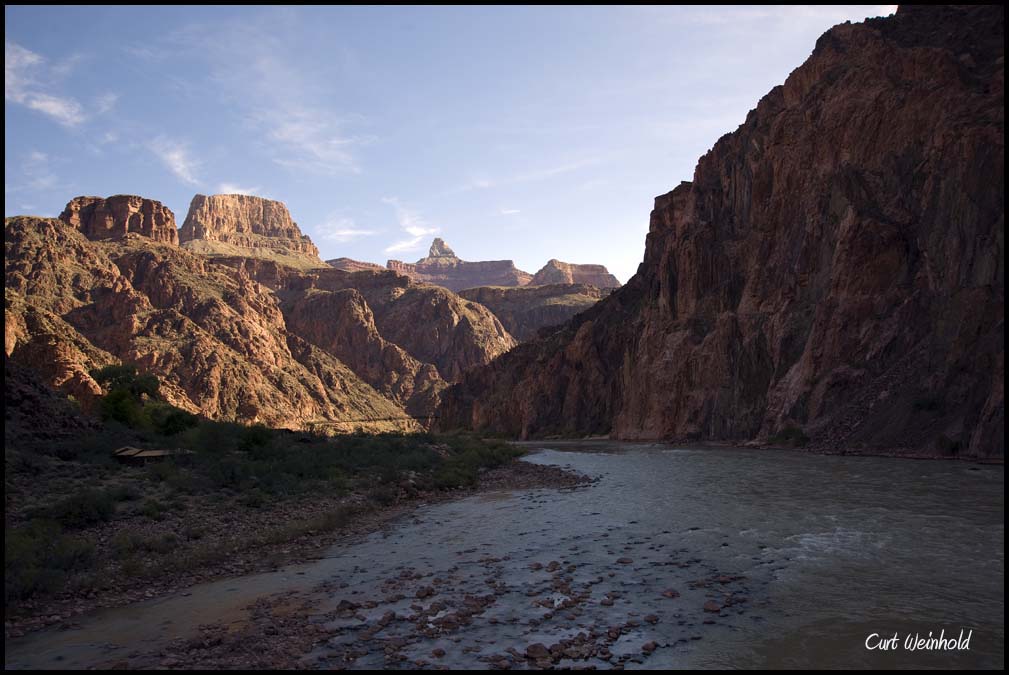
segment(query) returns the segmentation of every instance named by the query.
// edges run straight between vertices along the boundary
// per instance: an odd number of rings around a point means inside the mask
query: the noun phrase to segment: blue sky
[[[722,135],[735,129],[758,99],[808,57],[819,34],[836,23],[892,13],[894,6],[794,7],[562,7],[546,8],[260,7],[5,7],[5,214],[57,215],[73,195],[138,194],[162,201],[182,220],[194,193],[248,192],[284,201],[325,258],[344,256],[382,263],[391,258],[411,261],[425,255],[431,238],[439,235],[467,260],[511,259],[533,273],[551,257],[578,263],[602,263],[625,282],[642,258],[652,198],[691,178],[697,159]]]

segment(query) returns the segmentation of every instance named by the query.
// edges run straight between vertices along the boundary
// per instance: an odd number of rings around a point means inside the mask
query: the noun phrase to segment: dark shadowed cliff
[[[947,455],[990,456],[1004,454],[1003,346],[1004,328],[1004,10],[999,7],[910,7],[889,18],[836,26],[821,37],[808,60],[761,100],[737,131],[725,136],[698,162],[693,180],[656,199],[643,261],[636,275],[622,288],[550,336],[520,346],[483,368],[472,372],[443,396],[443,427],[471,427],[523,436],[604,433],[627,439],[713,439],[738,441],[807,436],[811,447],[851,450],[889,449]]]

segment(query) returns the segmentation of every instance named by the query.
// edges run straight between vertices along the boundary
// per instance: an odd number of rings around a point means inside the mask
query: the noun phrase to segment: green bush
[[[44,515],[67,529],[78,529],[110,520],[116,510],[117,493],[106,490],[87,489],[70,496],[58,502],[44,511]]]
[[[57,522],[41,520],[33,520],[26,526],[14,529],[5,529],[5,604],[39,595],[53,595],[63,589],[71,573],[89,568],[95,556],[94,546],[81,538],[65,535]]]

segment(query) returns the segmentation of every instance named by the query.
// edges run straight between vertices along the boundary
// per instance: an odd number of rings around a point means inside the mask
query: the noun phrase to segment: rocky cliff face
[[[529,283],[533,276],[516,268],[511,260],[470,262],[459,259],[448,245],[441,238],[436,238],[431,245],[428,256],[412,264],[390,259],[387,263],[387,268],[417,281],[438,285],[453,291],[480,286],[521,286]]]
[[[177,245],[179,240],[174,213],[160,202],[131,195],[117,195],[108,198],[81,196],[71,200],[59,217],[62,221],[79,230],[89,239],[95,240],[110,239],[121,239],[132,233],[144,236],[156,241]]]
[[[578,264],[566,263],[552,258],[549,262],[535,274],[528,285],[535,286],[540,286],[556,284],[579,284],[588,285],[603,289],[610,289],[619,287],[621,283],[602,265]]]
[[[459,291],[460,296],[484,306],[491,310],[512,336],[522,342],[536,337],[540,331],[558,327],[579,313],[586,310],[611,293],[610,289],[601,289],[591,285],[579,284],[553,284],[541,286],[532,285],[514,288],[494,287],[481,287]]]
[[[350,305],[361,308],[349,313],[361,317],[360,323],[369,335],[374,327],[384,342],[375,343],[365,351],[377,352],[385,349],[385,342],[394,344],[421,365],[435,366],[440,382],[455,382],[468,370],[486,364],[515,346],[516,342],[490,310],[437,286],[416,283],[410,279],[389,271],[348,273],[338,269],[296,270],[267,261],[243,258],[219,258],[216,262],[242,268],[253,278],[273,289],[284,299],[283,306],[285,313],[307,298],[314,298],[310,302],[343,304],[335,299],[323,300],[323,296],[352,290]],[[335,311],[319,311],[305,317],[322,325],[322,330],[331,335],[338,334],[345,314]],[[373,386],[382,386],[362,374]],[[426,408],[426,415],[434,412],[434,406]]]
[[[59,220],[20,217],[5,220],[5,354],[12,362],[35,369],[50,384],[87,404],[101,390],[88,374],[92,368],[121,361],[133,363],[163,379],[162,394],[174,405],[212,417],[284,427],[302,427],[321,419],[340,423],[345,431],[359,426],[371,430],[418,429],[401,406],[366,383],[336,356],[289,329],[276,294],[241,271],[144,237],[90,242],[78,229]]]
[[[693,180],[656,199],[642,266],[625,286],[550,336],[520,346],[445,393],[442,423],[521,435],[609,433],[618,438],[764,440],[801,430],[813,447],[850,451],[883,449],[979,457],[1004,455],[1004,15],[1001,7],[928,7],[902,7],[894,17],[838,26],[823,34],[808,60],[760,101],[738,130],[721,138],[698,163]]]
[[[319,259],[318,250],[308,237],[301,232],[283,203],[251,195],[195,195],[179,234],[180,242],[194,252],[213,255],[263,257],[297,267],[321,267],[325,264]]]

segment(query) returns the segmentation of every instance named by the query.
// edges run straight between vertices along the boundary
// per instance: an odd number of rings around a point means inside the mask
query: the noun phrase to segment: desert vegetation
[[[114,365],[91,373],[105,390],[96,408],[101,419],[75,434],[41,443],[24,431],[6,444],[5,605],[9,611],[59,596],[91,596],[113,587],[126,588],[219,564],[240,553],[283,544],[301,537],[332,531],[376,511],[412,497],[474,486],[481,472],[507,463],[522,452],[504,442],[472,436],[398,433],[331,436],[208,420],[162,402],[157,378],[128,365]],[[123,463],[113,453],[123,446],[171,452],[142,463]]]

